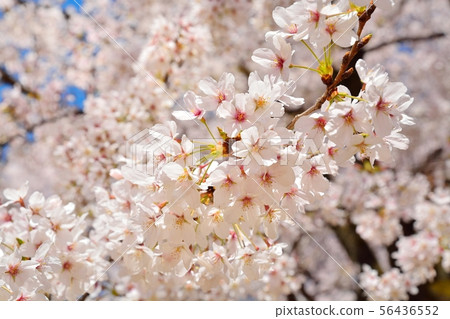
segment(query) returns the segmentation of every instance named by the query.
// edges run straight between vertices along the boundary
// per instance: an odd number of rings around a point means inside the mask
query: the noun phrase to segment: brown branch
[[[77,301],[85,301],[90,294],[86,292],[84,294],[77,299]]]
[[[34,5],[36,9],[37,8],[44,8],[49,9],[54,7],[54,6],[47,4],[43,4],[40,2],[32,2],[28,0],[16,0],[16,5]],[[70,18],[71,17],[67,15],[66,12],[63,12],[66,19]],[[7,12],[8,10],[4,11]]]
[[[350,64],[353,59],[357,54],[371,39],[371,34],[361,39],[361,34],[365,25],[370,18],[376,8],[376,6],[372,4],[359,16],[359,24],[358,28],[357,35],[360,40],[356,41],[353,45],[351,49],[344,54],[342,61],[341,66],[335,78],[327,84],[327,88],[321,97],[317,99],[316,103],[314,105],[303,112],[295,116],[292,120],[287,126],[288,129],[293,129],[298,119],[302,117],[310,114],[314,112],[319,109],[326,100],[331,97],[337,86],[344,80],[350,76],[353,72],[352,68],[348,68]],[[324,83],[328,82],[327,79],[322,78]]]
[[[344,250],[351,261],[356,264],[367,264],[376,269],[380,268],[378,265],[378,261],[372,250],[365,240],[357,233],[355,225],[349,221],[347,225],[341,226],[331,226],[331,228],[334,232],[336,236],[338,241]]]
[[[40,95],[36,92],[30,89],[25,86],[19,81],[15,79],[7,72],[4,68],[0,67],[0,72],[1,78],[0,76],[0,81],[15,86],[13,85],[18,85],[20,88],[22,93],[26,95],[31,98],[40,99]]]
[[[82,111],[78,110],[74,111],[70,110],[66,112],[65,112],[61,115],[46,119],[42,120],[39,122],[35,124],[26,127],[23,129],[27,132],[31,132],[38,127],[43,126],[43,125],[53,123],[64,118],[74,115],[75,116],[79,116],[84,114]],[[10,143],[17,138],[22,137],[24,136],[20,134],[17,134],[12,136],[7,140],[1,143],[0,144],[0,149],[6,145]]]
[[[369,52],[377,50],[390,45],[399,43],[404,42],[417,42],[422,41],[431,40],[443,37],[447,36],[446,35],[446,34],[442,32],[438,32],[440,33],[434,33],[429,35],[423,36],[413,37],[409,37],[407,36],[398,38],[393,40],[378,44],[378,45],[371,47],[367,48],[363,51],[368,52]]]
[[[13,85],[18,85],[20,88],[22,93],[27,96],[39,100],[40,98],[40,94],[28,88],[9,74],[4,68],[0,67],[0,76],[1,74],[0,81],[5,83]],[[60,115],[56,116],[46,119],[44,119],[37,123],[32,125],[26,126],[24,124],[24,130],[28,132],[32,132],[36,128],[43,125],[50,123],[55,122],[66,117],[73,115],[77,116],[83,114],[83,112],[78,110],[77,111],[73,111],[69,109],[69,110]],[[24,137],[20,134],[17,134],[12,136],[6,141],[0,143],[0,148],[4,147],[7,144],[20,137]]]

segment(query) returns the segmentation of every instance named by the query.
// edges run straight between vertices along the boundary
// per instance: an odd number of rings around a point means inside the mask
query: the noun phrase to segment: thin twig
[[[82,295],[82,296],[77,299],[77,301],[85,301],[86,299],[90,294],[86,292]]]
[[[424,36],[410,37],[406,36],[395,39],[367,48],[363,51],[368,52],[369,52],[377,50],[390,45],[399,43],[404,42],[415,42],[431,40],[439,38],[444,37],[447,35],[443,32],[439,32]]]
[[[31,132],[38,127],[42,126],[46,124],[52,123],[62,119],[74,115],[72,116],[77,116],[85,114],[80,110],[72,111],[72,109],[67,109],[69,110],[65,112],[60,115],[50,118],[42,120],[39,122],[35,124],[26,127],[23,129],[27,132]],[[0,148],[1,148],[10,143],[17,138],[21,137],[25,137],[21,134],[17,134],[10,137],[5,141],[0,143]]]
[[[36,92],[30,89],[25,86],[19,81],[17,80],[2,67],[0,67],[0,76],[1,74],[0,81],[1,81],[5,83],[13,85],[18,85],[20,88],[22,93],[28,96],[36,99],[40,99],[40,95]]]

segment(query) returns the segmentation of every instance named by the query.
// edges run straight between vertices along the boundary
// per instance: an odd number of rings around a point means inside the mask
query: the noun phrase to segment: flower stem
[[[3,285],[1,286],[0,287],[0,288],[4,289],[6,291],[10,294],[13,294],[13,292],[4,285]]]
[[[235,223],[234,222],[233,227],[234,229],[238,239],[239,245],[240,243],[241,248],[244,248],[245,246],[243,242],[242,237],[243,236],[238,225]]]
[[[216,157],[213,157],[206,168],[206,169],[200,181],[199,180],[199,185],[204,181],[207,173],[215,158]]]
[[[217,143],[217,141],[211,131],[204,118],[202,118],[201,121],[205,126],[209,133],[216,143]]]
[[[312,54],[318,63],[320,63],[320,61],[318,57],[312,49],[307,43],[305,40],[301,40],[301,41],[307,48]]]
[[[0,244],[8,248],[12,251],[14,252],[14,248],[11,247],[11,246],[4,243],[2,243]]]
[[[289,64],[289,68],[299,68],[308,70],[316,72],[320,74],[319,70],[311,68],[304,66],[291,64],[290,66]]]
[[[254,243],[241,229],[238,224],[237,225],[236,223],[232,225],[235,227],[235,231],[237,229],[241,235],[245,237],[252,245],[255,249],[255,250],[259,250],[259,249]]]
[[[369,102],[368,101],[362,98],[350,95],[345,93],[340,93],[342,94],[338,94],[344,97],[348,97],[354,99],[365,102]]]
[[[343,15],[347,15],[349,13],[347,12],[341,12],[343,13],[338,13],[330,15],[326,15],[326,18],[329,18]]]

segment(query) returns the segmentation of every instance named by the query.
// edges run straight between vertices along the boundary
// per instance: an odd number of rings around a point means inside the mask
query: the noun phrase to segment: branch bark
[[[376,6],[372,4],[360,15],[358,29],[357,33],[359,40],[354,43],[351,49],[344,54],[342,61],[341,66],[336,76],[332,82],[328,84],[326,90],[321,97],[317,99],[316,103],[314,105],[303,112],[295,116],[292,120],[287,126],[288,129],[293,129],[298,119],[302,117],[310,114],[314,112],[319,109],[326,100],[331,96],[335,89],[342,81],[350,76],[353,72],[353,68],[348,68],[350,63],[360,50],[370,41],[371,35],[369,35],[361,39],[361,34],[365,25],[375,10]]]
[[[447,36],[446,35],[446,34],[442,32],[438,32],[440,33],[433,33],[429,35],[424,36],[410,37],[407,36],[398,38],[393,40],[378,44],[378,45],[364,49],[366,50],[363,51],[368,52],[375,51],[380,49],[386,46],[403,42],[417,42],[431,40],[443,37]]]
[[[52,123],[72,115],[77,116],[84,114],[82,111],[78,110],[74,111],[70,110],[66,112],[61,115],[57,116],[47,119],[45,119],[35,124],[25,127],[25,131],[29,132],[33,132],[36,128],[46,124]],[[6,145],[10,143],[17,138],[22,137],[24,136],[20,134],[16,135],[12,136],[7,140],[1,143],[0,144],[0,149]]]
[[[36,99],[40,99],[40,95],[36,92],[30,89],[25,86],[19,81],[17,80],[2,67],[0,67],[0,74],[1,76],[0,81],[15,86],[13,85],[18,85],[20,88],[22,93],[28,96]]]
[[[90,294],[86,292],[87,293],[85,293],[76,300],[78,301],[85,301]]]

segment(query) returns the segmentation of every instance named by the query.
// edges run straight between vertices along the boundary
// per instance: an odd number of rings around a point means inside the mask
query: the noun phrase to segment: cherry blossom
[[[287,80],[289,76],[289,66],[291,63],[291,58],[295,51],[291,50],[291,45],[286,42],[280,35],[275,35],[267,40],[273,44],[273,49],[264,48],[258,49],[253,53],[252,60],[260,65],[265,68],[270,70],[270,74],[273,74],[279,76],[284,80]]]
[[[102,28],[81,12],[61,9],[51,4],[2,2],[1,37],[2,78],[14,84],[2,91],[0,139],[2,151],[2,199],[0,207],[0,300],[220,300],[341,299],[407,300],[414,295],[419,299],[450,270],[449,238],[449,176],[448,149],[445,57],[448,49],[440,38],[448,20],[439,7],[445,1],[409,1],[394,9],[394,0],[297,1],[293,2],[201,0],[193,3],[172,1],[160,2],[107,3],[95,1],[83,5]],[[420,10],[434,17],[430,23],[417,15]],[[83,105],[73,107],[79,93],[85,97]],[[400,42],[395,40],[417,34],[421,38]],[[351,62],[360,77],[352,78]],[[19,19],[30,23],[17,24]]]

